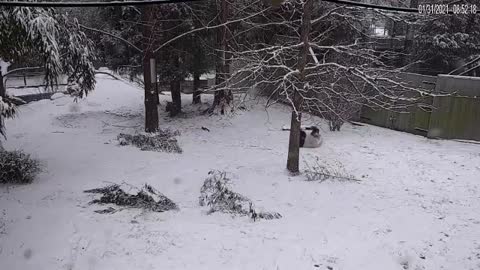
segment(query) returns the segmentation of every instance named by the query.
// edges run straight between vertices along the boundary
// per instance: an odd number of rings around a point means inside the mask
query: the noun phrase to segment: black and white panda
[[[317,148],[321,146],[323,142],[322,138],[319,131],[318,127],[314,126],[309,126],[311,127],[302,127],[300,131],[300,147],[307,148]],[[282,130],[291,130],[287,127],[283,127]]]
[[[314,126],[310,126],[312,127],[306,127],[305,129],[301,129],[300,134],[300,147],[309,148],[317,148],[321,146],[322,144],[322,138],[319,132],[319,131],[318,127]]]

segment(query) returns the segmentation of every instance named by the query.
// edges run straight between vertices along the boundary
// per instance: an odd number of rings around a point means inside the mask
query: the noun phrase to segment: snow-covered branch
[[[252,88],[257,88],[267,95],[269,104],[279,101],[290,104],[295,111],[293,93],[299,93],[304,101],[303,110],[319,113],[329,119],[337,118],[346,120],[362,106],[368,106],[400,111],[406,110],[411,106],[422,101],[422,98],[433,94],[425,89],[410,85],[398,76],[404,67],[393,67],[389,63],[403,54],[392,51],[376,51],[374,45],[365,38],[365,29],[371,26],[364,20],[365,12],[357,9],[316,5],[312,17],[312,28],[309,44],[308,60],[304,70],[304,77],[301,77],[296,65],[299,52],[303,45],[298,31],[301,22],[299,13],[301,1],[287,1],[276,12],[262,11],[260,16],[239,18],[235,21],[242,21],[239,29],[233,37],[233,46],[224,51],[232,56],[229,61],[236,64],[236,68],[225,82],[215,86],[214,90],[246,90]],[[395,15],[397,20],[403,19],[400,15]]]

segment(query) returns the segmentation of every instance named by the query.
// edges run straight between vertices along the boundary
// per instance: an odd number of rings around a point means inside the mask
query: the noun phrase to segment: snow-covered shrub
[[[74,102],[78,102],[78,99],[82,99],[84,94],[84,93],[78,84],[74,83],[69,83],[66,88],[66,93],[73,97],[74,97]]]
[[[229,187],[229,183],[230,179],[226,177],[226,172],[214,171],[210,171],[207,178],[201,188],[201,194],[199,202],[200,206],[211,206],[211,212],[215,212],[219,211],[224,212],[232,212],[242,214],[246,214],[250,213],[245,209],[249,209],[251,201],[242,195],[232,191]]]
[[[235,192],[230,189],[229,179],[226,172],[218,171],[210,171],[208,176],[201,188],[199,202],[200,206],[209,206],[210,208],[209,213],[217,212],[232,213],[232,214],[247,215],[254,219],[258,218],[267,219],[277,219],[282,217],[279,213],[273,212],[262,212],[255,210],[253,203],[250,199],[240,194]]]
[[[0,135],[5,135],[4,124],[4,119],[7,118],[12,118],[16,115],[17,111],[17,109],[15,105],[15,98],[11,98],[13,97],[7,95],[7,96],[4,97],[0,96]],[[0,82],[0,83],[4,83],[2,82]]]
[[[345,170],[344,166],[340,162],[335,162],[335,164],[330,164],[322,161],[322,165],[320,162],[318,156],[312,165],[305,161],[305,166],[307,167],[305,171],[306,181],[318,181],[322,182],[327,180],[352,181],[361,181],[357,179],[352,175],[348,174]]]
[[[181,134],[177,131],[172,131],[167,129],[165,130],[160,130],[156,133],[152,134],[137,134],[133,135],[120,133],[117,138],[120,145],[133,145],[139,148],[143,151],[150,151],[167,152],[182,153],[183,151],[179,145],[177,139],[173,137]]]
[[[39,161],[32,158],[27,154],[21,151],[6,151],[0,149],[0,183],[17,183],[19,184],[30,183],[33,181],[37,174],[41,172],[41,165]]]
[[[178,209],[177,205],[167,197],[146,183],[142,188],[133,187],[125,184],[121,185],[114,184],[101,188],[93,189],[83,191],[86,193],[92,193],[103,194],[99,199],[92,200],[91,203],[98,204],[114,204],[120,206],[145,209],[157,212],[161,212]],[[99,213],[112,213],[118,211],[110,206],[109,208],[95,212]],[[128,192],[133,189],[136,192]]]

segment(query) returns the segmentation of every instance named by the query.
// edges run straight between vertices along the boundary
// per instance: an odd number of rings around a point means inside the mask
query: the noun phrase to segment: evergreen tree
[[[81,30],[77,20],[69,20],[67,16],[59,13],[54,9],[17,7],[0,7],[0,59],[15,63],[29,57],[40,59],[44,67],[46,88],[52,91],[54,86],[58,84],[58,76],[63,75],[68,75],[68,81],[77,85],[81,96],[85,95],[95,87],[95,70],[93,64],[95,56],[92,43]],[[6,94],[3,79],[0,75],[0,134],[5,135],[3,119],[13,117],[15,113],[15,108],[11,97]]]
[[[450,15],[434,16],[416,28],[417,32],[415,36],[413,48],[411,52],[415,57],[413,58],[424,61],[418,66],[419,72],[432,75],[436,75],[440,73],[448,73],[456,68],[457,63],[470,57],[480,54],[480,26],[478,16],[475,14],[461,15],[463,14],[452,14]],[[470,1],[472,5],[479,3],[476,1]]]

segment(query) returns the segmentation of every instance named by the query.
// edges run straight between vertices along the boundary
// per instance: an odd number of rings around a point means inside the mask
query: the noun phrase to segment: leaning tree
[[[3,61],[15,63],[27,58],[40,58],[45,72],[45,82],[47,90],[53,90],[54,86],[58,84],[59,75],[66,75],[69,82],[75,85],[77,95],[84,96],[95,87],[95,72],[93,63],[95,56],[92,43],[81,30],[76,20],[69,20],[67,16],[59,13],[54,9],[18,7],[0,7],[0,57]],[[13,99],[6,92],[3,77],[0,71],[0,134],[5,136],[4,119],[14,117],[16,110]]]

